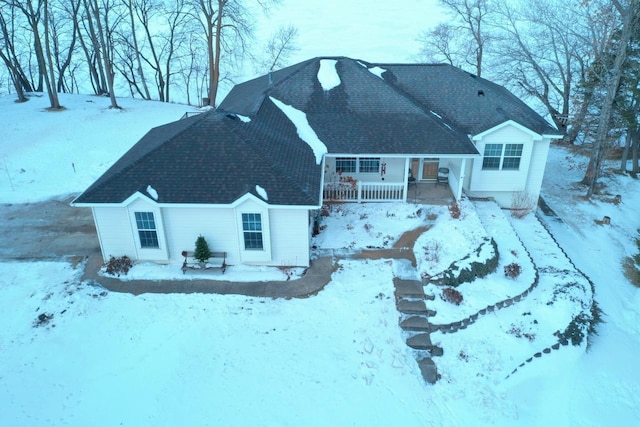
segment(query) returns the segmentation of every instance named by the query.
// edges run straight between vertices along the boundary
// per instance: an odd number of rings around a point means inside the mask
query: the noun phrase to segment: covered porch
[[[460,198],[462,194],[462,185],[467,162],[466,157],[432,157],[410,156],[385,157],[357,156],[326,156],[325,160],[323,190],[323,202],[383,202],[398,201],[416,203],[449,203]]]

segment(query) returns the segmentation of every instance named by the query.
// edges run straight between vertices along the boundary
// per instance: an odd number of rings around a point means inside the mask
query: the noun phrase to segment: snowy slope
[[[381,205],[346,205],[324,220],[326,227],[315,241],[321,248],[338,254],[340,267],[324,290],[306,299],[279,300],[219,295],[133,295],[112,293],[79,282],[79,272],[65,262],[0,262],[0,323],[0,425],[405,425],[409,426],[524,425],[562,425],[585,426],[632,425],[640,418],[640,374],[634,362],[640,351],[640,291],[623,278],[622,259],[634,253],[633,239],[640,227],[640,182],[616,174],[604,181],[611,195],[623,194],[622,204],[608,203],[609,195],[589,202],[579,198],[582,159],[553,146],[542,195],[564,222],[548,217],[515,220],[481,202],[462,206],[469,220],[453,222],[442,207],[392,209]],[[67,112],[45,113],[46,100],[39,98],[19,105],[0,97],[0,121],[7,136],[1,140],[0,203],[18,203],[57,197],[83,190],[150,127],[178,118],[187,109],[183,106],[122,100],[125,111],[108,111],[106,98],[62,96]],[[405,345],[394,302],[392,276],[409,267],[398,261],[347,260],[349,251],[367,246],[390,247],[401,232],[426,223],[434,226],[419,239],[415,251],[451,236],[475,242],[485,234],[495,238],[507,261],[519,261],[524,273],[515,281],[506,281],[500,270],[479,283],[462,286],[467,305],[458,309],[435,300],[441,322],[463,317],[487,304],[488,293],[497,298],[522,291],[531,282],[532,270],[522,248],[526,248],[541,273],[538,288],[520,303],[479,318],[476,323],[454,334],[432,333],[432,340],[444,349],[444,356],[435,359],[443,379],[433,386],[423,384],[413,351]],[[585,283],[580,270],[595,283],[596,298],[607,315],[588,353],[583,346],[565,346],[519,368],[520,363],[554,342],[553,331],[564,326],[587,292],[553,294],[556,288],[580,289]],[[513,325],[536,336],[532,341],[512,333]],[[546,234],[543,224],[551,230],[572,263]],[[159,277],[146,265],[136,277]],[[610,227],[595,223],[605,215],[612,217]],[[443,267],[433,259],[423,266],[437,270]],[[466,242],[464,254],[477,245]],[[477,222],[482,222],[484,232],[478,235]],[[444,254],[440,264],[452,262]]]

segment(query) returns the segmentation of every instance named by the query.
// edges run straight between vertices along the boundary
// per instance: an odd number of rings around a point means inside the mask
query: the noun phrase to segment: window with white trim
[[[380,169],[380,158],[359,158],[359,173],[378,173]]]
[[[159,244],[154,216],[153,212],[135,212],[135,216],[141,248],[159,248]]]
[[[343,157],[337,157],[335,160],[335,167],[337,173],[356,173],[356,157],[351,158]]]
[[[263,242],[262,223],[260,213],[242,213],[242,224],[245,250],[264,250]]]
[[[518,170],[520,165],[523,149],[523,144],[486,144],[484,150],[482,169],[485,170]]]

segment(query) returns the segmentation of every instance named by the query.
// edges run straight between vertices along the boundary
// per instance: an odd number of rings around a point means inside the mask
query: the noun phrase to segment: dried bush
[[[449,287],[442,289],[442,291],[441,296],[443,300],[452,303],[456,305],[460,305],[463,300],[463,296],[460,292],[453,288]]]
[[[449,210],[450,214],[453,219],[459,219],[461,215],[461,211],[459,206],[457,202],[453,201],[449,206]]]
[[[110,275],[115,275],[119,277],[122,274],[127,275],[128,271],[132,268],[133,264],[130,258],[125,255],[118,258],[111,256],[108,262],[104,265],[106,273]]]
[[[524,332],[522,331],[520,326],[516,326],[516,325],[512,323],[510,329],[506,332],[513,335],[518,338],[526,338],[529,342],[533,342],[534,341],[536,336],[534,333]]]
[[[512,198],[511,209],[511,213],[512,217],[520,219],[526,216],[530,213],[534,211],[537,205],[537,201],[530,193],[524,192],[518,192],[513,194]]]
[[[504,275],[512,279],[516,279],[521,273],[521,266],[514,262],[510,264],[509,264],[504,267]]]

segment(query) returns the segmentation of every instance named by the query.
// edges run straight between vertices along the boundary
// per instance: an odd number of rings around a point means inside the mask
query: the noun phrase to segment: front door
[[[438,172],[439,160],[436,158],[427,158],[423,160],[421,180],[433,181],[436,180]]]

